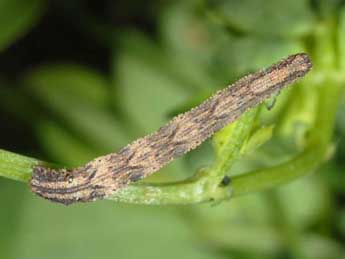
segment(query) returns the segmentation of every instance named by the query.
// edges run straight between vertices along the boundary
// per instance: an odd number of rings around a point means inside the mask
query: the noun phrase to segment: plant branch
[[[43,162],[33,158],[31,158],[0,149],[0,176],[1,176],[14,180],[19,181],[26,182],[30,179],[32,172],[32,168],[37,165],[43,163]]]

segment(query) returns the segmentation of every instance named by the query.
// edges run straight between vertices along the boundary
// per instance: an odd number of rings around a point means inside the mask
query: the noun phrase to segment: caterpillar
[[[96,158],[84,165],[73,169],[55,169],[40,165],[34,167],[30,183],[31,190],[38,195],[51,201],[67,205],[79,202],[87,202],[105,198],[131,183],[136,182],[154,173],[174,159],[179,157],[195,148],[216,132],[235,120],[247,110],[259,104],[272,95],[305,75],[312,67],[311,61],[307,54],[299,53],[290,56],[267,68],[248,75],[216,93],[198,106],[175,117],[165,125],[152,134],[139,138],[116,153],[112,153]]]

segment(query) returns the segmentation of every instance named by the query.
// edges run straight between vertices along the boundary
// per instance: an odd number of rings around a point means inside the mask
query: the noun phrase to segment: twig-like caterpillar
[[[220,91],[193,109],[174,118],[164,126],[154,133],[139,139],[118,151],[95,159],[80,167],[73,169],[53,169],[42,166],[36,166],[33,170],[33,174],[30,183],[33,192],[49,200],[67,205],[77,202],[86,202],[104,198],[113,194],[118,190],[133,182],[137,181],[154,173],[174,159],[181,156],[195,148],[217,131],[236,119],[247,110],[262,102],[273,94],[306,74],[313,67],[309,58],[304,52],[289,57],[275,64],[268,68],[249,75],[242,78],[233,84]]]

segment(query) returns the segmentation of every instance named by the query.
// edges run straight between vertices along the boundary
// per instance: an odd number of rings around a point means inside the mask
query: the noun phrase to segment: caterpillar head
[[[87,166],[74,169],[54,169],[41,166],[36,166],[33,170],[33,174],[30,182],[31,190],[38,195],[49,200],[67,205],[77,202],[84,202],[93,201],[97,199],[101,199],[105,197],[105,187],[99,184],[96,180],[97,170],[90,166]]]

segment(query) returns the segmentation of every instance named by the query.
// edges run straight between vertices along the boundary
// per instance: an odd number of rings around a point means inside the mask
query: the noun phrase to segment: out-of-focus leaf
[[[205,220],[211,224],[220,225],[231,225],[236,223],[246,225],[261,225],[265,226],[270,224],[270,216],[269,205],[264,195],[259,194],[257,195],[251,195],[241,196],[228,202],[225,202],[220,205],[216,206],[211,206],[207,204],[197,206],[194,212],[200,215],[200,220]],[[195,219],[194,217],[191,217],[192,221]],[[196,223],[199,221],[195,221]]]
[[[149,133],[159,128],[168,119],[167,115],[174,109],[180,105],[189,95],[189,93],[184,85],[179,85],[175,79],[151,63],[156,57],[147,55],[146,49],[141,47],[146,45],[141,43],[140,38],[136,38],[138,39],[131,44],[123,45],[120,51],[120,55],[117,60],[115,75],[117,76],[117,80],[119,101],[130,118],[137,123],[144,133]],[[133,55],[133,51],[138,52],[146,53],[144,56]]]
[[[339,163],[343,162],[342,157],[340,154],[338,159],[336,159],[332,160],[321,168],[320,170],[320,174],[327,185],[332,190],[336,193],[342,194],[343,192],[345,195],[345,176],[344,172],[345,170],[344,166]],[[338,163],[336,162],[339,161]]]
[[[28,88],[40,101],[43,105],[55,113],[77,133],[84,139],[103,152],[108,152],[125,145],[128,141],[127,134],[124,132],[120,121],[112,114],[110,109],[107,109],[109,99],[109,95],[107,91],[109,86],[104,78],[94,71],[84,68],[67,65],[46,67],[33,71],[24,78],[24,83],[30,88]]]
[[[15,248],[15,246],[18,228],[18,222],[22,216],[22,212],[23,204],[25,200],[25,191],[22,183],[7,180],[3,178],[0,178],[0,202],[1,206],[0,217],[0,254],[1,258],[11,258],[10,255]]]
[[[340,9],[339,14],[339,23],[337,35],[338,39],[338,42],[337,47],[339,48],[338,57],[339,66],[341,71],[345,71],[345,7],[344,7]]]
[[[199,63],[194,59],[188,57],[182,53],[177,53],[171,50],[169,57],[168,57],[171,64],[174,67],[175,73],[180,75],[184,78],[187,83],[194,87],[195,90],[200,90],[207,91],[210,89],[216,89],[222,86],[221,81],[214,77],[209,71],[209,62]]]
[[[144,258],[157,259],[163,256],[168,259],[173,258],[189,259],[198,258],[220,258],[220,257],[196,245],[193,234],[173,208],[165,208],[137,206],[115,205],[110,202],[99,202],[91,204],[83,204],[67,208],[63,206],[51,203],[28,194],[29,197],[21,214],[26,215],[16,222],[18,233],[15,244],[15,249],[11,250],[10,258],[42,259],[47,257],[51,259],[58,258],[124,258],[129,259]]]
[[[276,62],[289,55],[294,54],[304,49],[302,47],[298,42],[294,41],[274,39],[261,39],[247,36],[249,37],[229,37],[220,44],[219,47],[215,53],[210,65],[210,69],[216,74],[223,79],[224,83],[231,83],[243,75],[249,72],[253,72],[268,66]]]
[[[305,138],[305,134],[313,123],[316,115],[317,101],[317,92],[311,90],[308,84],[301,84],[294,88],[292,93],[289,97],[288,104],[279,120],[277,128],[277,132],[282,136],[289,138],[292,143],[294,140],[299,147],[303,147]],[[291,139],[291,135],[295,137],[294,139]]]
[[[345,250],[342,244],[338,243],[333,240],[320,235],[304,235],[300,240],[299,245],[298,243],[299,248],[303,253],[305,258],[321,259],[330,258],[345,258]]]
[[[302,36],[310,32],[314,23],[314,18],[309,5],[309,1],[305,0],[276,1],[274,0],[247,0],[241,1],[231,0],[229,1],[215,0],[210,1],[210,6],[213,7],[215,15],[224,20],[226,25],[236,30],[241,32],[259,35],[288,37],[289,38]]]
[[[43,120],[39,122],[36,128],[37,133],[37,137],[40,142],[43,149],[50,155],[54,162],[59,163],[66,167],[78,166],[92,159],[98,155],[97,151],[94,151],[79,139],[74,136],[60,125],[58,123],[47,120]]]
[[[281,204],[283,208],[285,216],[290,224],[299,229],[303,229],[304,227],[312,224],[316,222],[323,217],[329,208],[330,204],[330,197],[322,182],[314,174],[313,178],[307,177],[283,186],[276,190],[280,198]],[[295,170],[292,167],[291,170]]]
[[[298,87],[298,85],[294,84],[293,84],[287,88],[282,89],[281,91],[277,92],[272,96],[268,99],[264,101],[260,111],[259,117],[261,122],[261,124],[273,124],[271,123],[277,124],[277,120],[279,121],[286,108],[288,104],[289,98],[293,92],[294,87]]]
[[[256,130],[249,138],[247,142],[243,145],[240,152],[244,154],[252,152],[269,140],[272,136],[274,125],[271,125],[266,127],[260,127],[262,128]]]
[[[44,10],[45,2],[44,0],[0,0],[0,51],[3,50],[33,27],[35,24],[43,14]]]
[[[38,107],[36,107],[34,102],[27,96],[23,93],[22,89],[15,88],[15,87],[4,80],[1,79],[0,84],[0,107],[7,112],[13,114],[18,117],[24,121],[31,123],[33,119],[37,116],[39,112]]]
[[[216,49],[219,42],[226,36],[226,32],[208,21],[207,17],[203,14],[196,7],[189,3],[174,2],[171,4],[166,6],[160,17],[160,31],[164,45],[176,53],[180,53],[186,56],[190,59],[193,59],[201,63],[207,62],[211,58],[213,53]]]
[[[199,233],[199,237],[214,247],[227,250],[231,253],[236,251],[248,255],[262,255],[273,256],[279,254],[288,247],[290,253],[293,248],[288,240],[290,238],[300,240],[297,243],[300,254],[309,256],[305,258],[342,258],[337,256],[342,255],[343,251],[338,244],[329,239],[318,235],[305,233],[304,228],[318,222],[324,215],[328,208],[329,197],[327,197],[326,192],[317,181],[310,181],[310,179],[303,179],[282,188],[278,190],[279,203],[283,210],[282,212],[287,221],[282,224],[287,224],[290,237],[280,229],[280,225],[274,226],[273,221],[277,220],[280,221],[274,213],[272,215],[272,207],[269,197],[274,193],[251,195],[236,198],[228,203],[224,203],[220,206],[212,207],[205,205],[198,206],[196,211],[186,214],[190,219],[190,224],[194,226]],[[320,245],[323,249],[318,256],[312,246]],[[305,188],[301,194],[301,185]],[[261,235],[261,238],[255,235]]]
[[[224,231],[224,225],[222,226],[209,225],[206,231],[205,241],[211,246],[228,251],[230,254],[234,254],[238,253],[247,257],[244,258],[266,258],[280,258],[279,256],[287,249],[290,254],[293,248],[286,246],[286,241],[282,235],[275,229],[269,226],[254,226],[246,224],[230,224],[225,228],[229,231]],[[344,250],[341,244],[334,242],[334,240],[326,238],[320,235],[307,235],[301,234],[298,238],[299,242],[297,244],[298,255],[304,256],[300,258],[313,258],[317,259],[334,258],[344,258]]]
[[[236,125],[236,123],[232,123],[221,130],[215,134],[213,138],[212,137],[212,141],[214,148],[214,149],[218,156],[219,155],[221,154],[224,148],[226,148],[226,144],[228,144],[227,140],[229,141],[229,136],[230,136],[234,135],[232,134],[235,129]]]
[[[165,66],[159,67],[162,61],[159,57],[159,50],[152,51],[153,46],[146,40],[140,37],[132,34],[126,41],[128,44],[121,45],[121,49],[117,58],[115,68],[114,74],[117,87],[115,91],[118,97],[118,101],[125,113],[127,119],[133,122],[137,127],[135,137],[139,137],[152,132],[165,124],[169,119],[169,114],[185,100],[191,93],[190,88],[183,85],[164,69]],[[163,169],[163,171],[169,171],[173,170],[175,174],[169,176],[174,178],[177,174],[185,176],[185,171],[179,159]],[[155,175],[154,178],[161,175]],[[142,53],[137,55],[134,53]]]
[[[321,18],[328,19],[336,15],[338,10],[339,10],[340,5],[344,3],[343,2],[342,0],[313,0],[312,3],[313,7],[317,13]]]
[[[337,114],[336,125],[336,134],[335,141],[336,147],[337,153],[336,151],[335,157],[337,161],[339,164],[338,168],[330,171],[335,173],[338,172],[337,174],[342,175],[342,167],[344,166],[345,162],[345,116],[343,116],[342,112],[338,112]],[[343,98],[342,97],[342,101],[339,106],[339,111],[342,111],[345,107],[345,99]],[[339,183],[336,179],[334,183],[337,187]],[[336,167],[338,166],[333,166]],[[337,178],[336,176],[335,179]]]
[[[339,231],[343,234],[341,235],[345,236],[345,210],[343,209],[339,214],[339,224],[338,222]]]
[[[144,61],[146,65],[151,67],[157,71],[157,73],[161,73],[169,77],[171,81],[175,81],[178,85],[188,91],[211,88],[215,86],[214,81],[210,79],[201,66],[193,60],[175,51],[171,51],[158,45],[139,32],[133,31],[129,31],[129,32],[121,34],[121,40],[120,42],[121,48],[125,48],[127,54],[136,57],[136,59]]]
[[[186,214],[187,222],[192,225],[199,234],[198,237],[211,247],[215,247],[226,250],[230,253],[235,251],[243,254],[250,255],[261,254],[270,255],[278,252],[281,247],[281,238],[275,229],[271,225],[269,206],[264,196],[260,195],[251,195],[239,197],[227,203],[223,203],[218,206],[201,205],[196,207],[194,211],[190,210]]]
[[[178,115],[178,114],[186,112],[200,104],[212,95],[216,91],[208,90],[203,90],[205,91],[201,91],[194,95],[189,97],[188,100],[178,107],[172,111],[169,115],[169,117],[173,117]]]
[[[206,141],[197,148],[186,154],[184,158],[184,161],[186,161],[186,166],[188,166],[188,172],[186,172],[192,176],[195,172],[196,172],[204,169],[211,165],[215,158],[214,149],[211,144],[211,141]]]
[[[110,86],[105,77],[96,71],[86,67],[72,64],[59,64],[55,65],[43,66],[32,71],[27,77],[35,83],[40,85],[40,89],[35,90],[47,90],[63,92],[67,96],[78,98],[76,101],[88,102],[89,105],[100,107],[108,107],[110,99],[108,90]]]
[[[224,226],[218,226],[210,225],[207,231],[207,235],[205,239],[208,245],[229,251],[230,254],[237,253],[247,256],[243,258],[258,258],[258,254],[262,258],[275,258],[270,256],[279,254],[282,249],[282,239],[274,228],[268,226],[245,224],[238,223],[240,224],[232,223],[234,224],[228,224],[224,230]]]
[[[160,30],[163,42],[172,58],[170,60],[176,69],[187,76],[197,85],[204,88],[211,88],[220,87],[219,82],[208,73],[208,64],[221,39],[226,36],[225,32],[221,30],[216,26],[212,26],[204,16],[197,12],[192,5],[179,2],[180,3],[175,2],[167,6],[163,11],[161,15],[160,26]]]
[[[213,138],[213,143],[215,151],[218,157],[222,160],[226,158],[228,164],[232,160],[238,158],[240,154],[240,150],[242,145],[246,140],[250,134],[250,130],[251,132],[257,113],[257,109],[253,109],[248,111],[241,116],[238,120],[230,124],[224,128],[217,132]],[[223,164],[223,169],[225,168]]]

